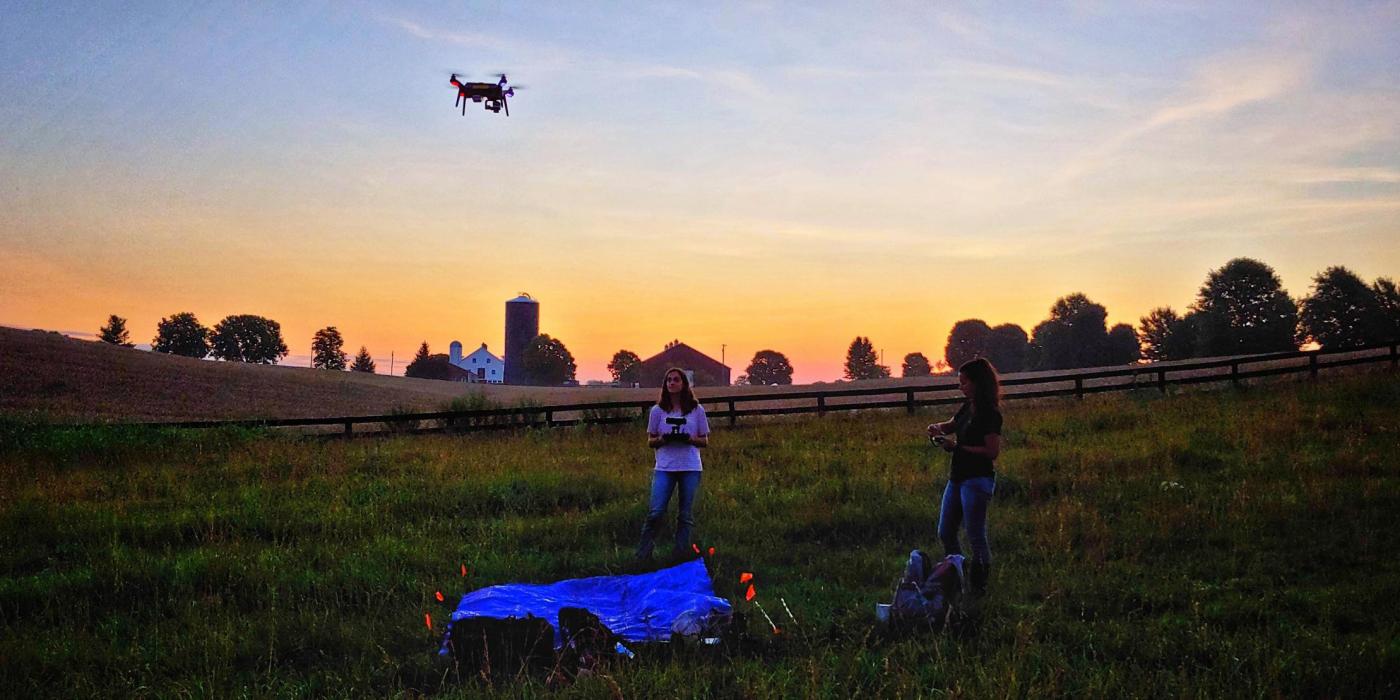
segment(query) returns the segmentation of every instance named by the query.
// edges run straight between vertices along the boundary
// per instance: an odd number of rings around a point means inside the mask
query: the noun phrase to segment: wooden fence
[[[1155,389],[1165,394],[1169,386],[1228,381],[1237,386],[1246,379],[1305,373],[1315,378],[1322,369],[1386,362],[1394,369],[1400,362],[1400,344],[1392,343],[1361,348],[1284,352],[1194,361],[1165,362],[1106,369],[1077,370],[1002,379],[1005,400],[1067,396],[1112,391]],[[348,436],[356,434],[355,425],[376,427],[360,433],[409,433],[454,432],[619,423],[642,420],[655,401],[638,400],[363,416],[254,420],[191,421],[141,424],[154,427],[196,429],[228,427],[299,428],[344,428],[331,434]],[[792,392],[698,396],[710,419],[735,425],[740,417],[801,414],[874,409],[904,409],[911,413],[920,407],[961,403],[956,378],[946,376],[921,385],[860,388],[832,387]]]

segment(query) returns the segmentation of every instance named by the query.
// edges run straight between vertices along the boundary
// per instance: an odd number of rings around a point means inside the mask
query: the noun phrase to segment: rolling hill
[[[55,332],[0,327],[0,413],[33,415],[63,421],[158,421],[200,419],[285,418],[384,414],[397,407],[426,411],[437,410],[454,397],[478,391],[507,404],[526,398],[541,402],[640,398],[651,396],[654,390],[530,387],[476,385],[394,376],[200,360],[69,338]]]

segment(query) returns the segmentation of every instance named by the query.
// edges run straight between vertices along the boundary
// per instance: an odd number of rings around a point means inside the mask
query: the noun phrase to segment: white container
[[[877,603],[875,607],[875,615],[877,622],[884,624],[889,622],[891,605],[889,604],[879,604]]]

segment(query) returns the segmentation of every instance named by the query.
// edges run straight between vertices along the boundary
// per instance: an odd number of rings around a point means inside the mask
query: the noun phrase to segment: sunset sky
[[[20,2],[0,9],[0,325],[93,334],[111,313],[127,317],[134,342],[149,343],[160,317],[191,310],[208,326],[229,314],[254,313],[280,321],[295,364],[306,364],[314,331],[335,324],[351,353],[365,344],[386,372],[391,350],[399,372],[422,340],[441,353],[453,339],[502,352],[504,301],[525,290],[541,301],[541,328],[571,348],[582,380],[606,378],[606,362],[621,347],[648,358],[675,337],[743,371],[756,350],[773,348],[791,357],[798,382],[837,379],[851,338],[868,335],[896,372],[906,352],[940,358],[952,323],[968,317],[1032,328],[1061,295],[1080,291],[1108,308],[1110,323],[1134,323],[1154,306],[1187,307],[1208,271],[1242,255],[1272,264],[1293,296],[1306,295],[1313,275],[1330,265],[1346,265],[1367,280],[1400,273],[1400,3],[1069,2],[1064,4],[834,3],[306,3]],[[453,108],[452,70],[483,81],[495,70],[528,87],[510,101],[511,115]]]

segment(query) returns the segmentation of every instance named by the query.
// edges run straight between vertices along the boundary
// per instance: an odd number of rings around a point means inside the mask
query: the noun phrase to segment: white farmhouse
[[[464,370],[476,377],[476,381],[490,383],[503,383],[505,362],[487,349],[486,343],[482,343],[479,349],[466,356],[462,356],[462,344],[454,340],[450,345],[449,360],[451,364]]]

